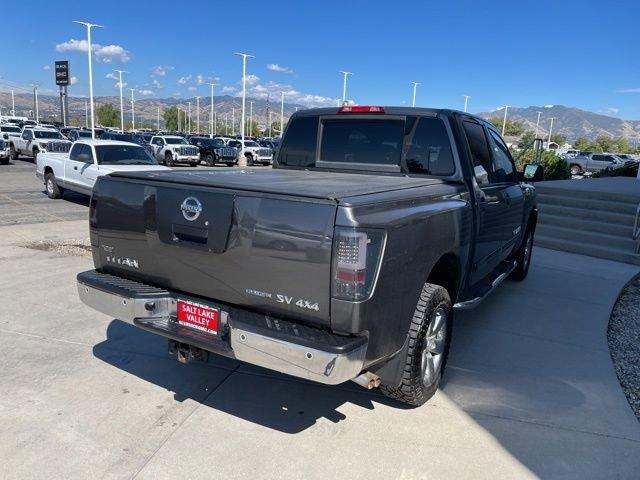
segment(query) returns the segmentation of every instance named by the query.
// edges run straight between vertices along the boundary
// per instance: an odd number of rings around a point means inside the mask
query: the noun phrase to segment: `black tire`
[[[33,151],[33,162],[36,163],[37,159],[37,154],[38,156],[39,150],[36,148],[34,148]]]
[[[215,165],[215,156],[210,153],[208,154],[207,154],[205,158],[205,162],[207,166],[212,167]]]
[[[164,162],[166,166],[170,167],[174,166],[174,163],[172,154],[167,152],[165,155],[165,162]]]
[[[192,167],[197,167],[199,163],[200,162],[191,162],[188,164]]]
[[[578,175],[582,173],[582,170],[580,166],[576,164],[572,164],[570,167],[570,171],[571,175]]]
[[[55,176],[52,172],[48,172],[50,173],[45,174],[44,181],[45,179],[45,186],[46,192],[48,197],[52,199],[58,199],[62,197],[63,189],[58,186],[56,181]]]
[[[452,306],[450,297],[446,289],[434,284],[425,283],[420,294],[413,316],[409,330],[409,343],[401,383],[397,386],[381,385],[381,391],[389,397],[410,405],[419,406],[428,401],[435,393],[438,388],[445,368],[449,350],[452,327]],[[434,367],[427,372],[428,365]],[[435,365],[436,357],[438,361]]]
[[[526,278],[529,270],[533,249],[534,229],[530,225],[526,231],[522,244],[515,255],[515,259],[517,262],[517,266],[510,274],[509,278],[515,281],[521,281]]]
[[[9,157],[2,157],[4,158],[0,159],[0,164],[4,165],[8,165],[9,163]]]
[[[18,160],[19,156],[19,155],[13,144],[11,144],[10,147],[10,156],[12,160]]]
[[[249,154],[247,155],[246,156],[247,166],[253,166],[254,164],[253,160],[253,156]]]
[[[233,167],[237,164],[233,163],[227,163],[226,166],[229,167]]]

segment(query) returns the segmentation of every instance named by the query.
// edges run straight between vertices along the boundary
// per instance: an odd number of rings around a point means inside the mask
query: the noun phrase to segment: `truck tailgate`
[[[91,232],[95,267],[102,271],[147,282],[157,286],[281,316],[307,320],[310,324],[329,326],[331,256],[333,229],[337,205],[334,200],[242,191],[237,189],[199,186],[108,176],[100,178],[95,186],[91,206]]]

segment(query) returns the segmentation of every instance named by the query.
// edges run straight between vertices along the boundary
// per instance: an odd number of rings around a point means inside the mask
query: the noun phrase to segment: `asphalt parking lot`
[[[75,274],[93,267],[90,258],[27,248],[27,244],[45,239],[62,241],[87,237],[87,197],[71,194],[56,202],[47,198],[34,174],[33,162],[19,161],[0,167],[0,337],[4,342],[0,380],[0,454],[3,478],[368,478],[636,478],[640,469],[640,427],[617,382],[607,347],[606,325],[618,292],[638,270],[632,266],[536,248],[529,278],[520,284],[507,283],[475,311],[456,315],[452,351],[442,390],[425,406],[413,410],[350,383],[334,387],[317,385],[212,355],[207,364],[180,364],[167,356],[165,340],[85,307],[77,298]]]

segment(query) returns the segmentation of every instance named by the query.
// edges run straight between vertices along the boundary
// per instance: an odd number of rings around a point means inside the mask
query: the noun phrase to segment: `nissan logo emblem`
[[[202,210],[202,204],[197,198],[193,197],[188,197],[181,203],[181,209],[183,217],[188,221],[195,221],[199,217]]]

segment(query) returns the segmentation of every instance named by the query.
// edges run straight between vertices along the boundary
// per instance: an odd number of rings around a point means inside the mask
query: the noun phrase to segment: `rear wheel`
[[[246,157],[247,165],[249,166],[253,166],[254,164],[253,160],[253,156],[251,154],[247,154]]]
[[[207,154],[205,158],[205,162],[207,166],[212,167],[215,165],[215,160],[214,156],[210,153],[208,154]]]
[[[45,186],[48,197],[52,199],[58,199],[62,197],[62,189],[58,186],[56,181],[55,176],[51,171],[45,175]]]
[[[570,166],[570,171],[572,175],[578,175],[582,173],[581,167],[578,165],[574,164]]]
[[[11,144],[10,147],[10,156],[12,160],[18,160],[19,155],[13,144]]]
[[[171,153],[167,152],[165,155],[165,165],[170,167],[174,166],[174,164],[173,157]]]
[[[39,152],[40,151],[36,148],[34,148],[33,151],[33,158],[34,164],[37,160],[37,156]]]
[[[401,383],[397,386],[382,385],[381,390],[385,395],[405,403],[416,406],[420,406],[430,399],[435,393],[442,377],[448,355],[451,335],[451,318],[452,307],[450,298],[446,288],[433,284],[425,283],[422,290],[415,309],[409,331],[409,341]]]

